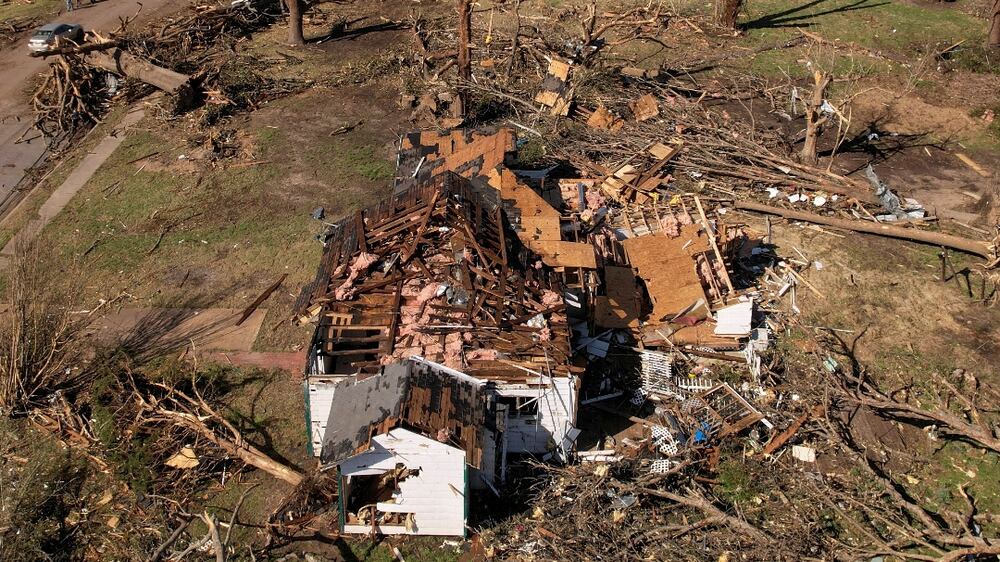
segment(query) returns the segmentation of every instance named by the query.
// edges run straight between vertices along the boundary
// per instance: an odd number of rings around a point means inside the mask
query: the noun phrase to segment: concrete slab
[[[217,350],[228,351],[251,351],[267,312],[259,308],[240,326],[235,325],[243,310],[238,309],[199,309],[129,308],[99,318],[90,328],[98,341],[107,344],[122,344],[132,355],[139,356],[171,352],[191,346],[197,351]]]
[[[299,381],[303,379],[306,360],[306,350],[295,352],[261,352],[229,351],[216,351],[199,354],[200,360],[233,365],[240,367],[256,367],[266,369],[277,369],[290,373],[292,381]]]

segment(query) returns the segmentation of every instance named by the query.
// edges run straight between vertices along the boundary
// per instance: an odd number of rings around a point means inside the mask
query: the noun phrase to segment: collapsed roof
[[[316,279],[304,289],[295,308],[300,321],[319,318],[312,350],[324,364],[323,374],[377,373],[382,366],[417,355],[480,378],[513,382],[536,380],[539,372],[565,377],[569,371],[570,346],[561,279],[539,256],[524,246],[510,223],[498,190],[444,171],[426,183],[402,189],[389,199],[359,211],[332,225]]]

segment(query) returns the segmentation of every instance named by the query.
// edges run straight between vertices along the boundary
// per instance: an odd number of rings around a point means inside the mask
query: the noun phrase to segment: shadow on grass
[[[361,21],[362,18],[334,26],[327,34],[310,38],[306,43],[313,44],[325,42],[333,42],[347,40],[351,40],[369,33],[373,33],[405,29],[409,26],[396,22],[386,22],[364,26],[353,29],[347,29],[352,24]]]
[[[905,134],[886,132],[882,127],[881,119],[869,123],[866,128],[843,142],[837,150],[837,154],[866,154],[868,157],[865,162],[846,172],[845,175],[851,175],[865,168],[870,164],[874,165],[887,161],[891,158],[909,149],[928,147],[944,151],[950,140],[937,140],[928,132]],[[819,151],[819,156],[827,157],[832,155],[832,150]]]
[[[889,4],[889,2],[877,2],[873,0],[856,0],[851,3],[812,13],[802,13],[812,8],[828,3],[832,0],[813,0],[804,4],[761,17],[741,24],[740,28],[745,31],[760,29],[811,27],[817,24],[812,19],[827,15],[873,8]]]

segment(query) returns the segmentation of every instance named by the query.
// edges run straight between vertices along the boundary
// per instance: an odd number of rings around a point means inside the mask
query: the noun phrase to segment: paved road
[[[47,61],[27,56],[26,38],[0,53],[0,200],[22,179],[25,170],[34,164],[44,153],[45,143],[41,137],[30,141],[14,144],[30,126],[31,120],[30,97],[33,77],[47,70]],[[94,29],[106,32],[113,30],[119,25],[119,17],[128,17],[134,15],[139,5],[135,0],[105,0],[92,5],[85,3],[83,7],[67,14],[63,13],[51,21],[83,24],[85,29]],[[188,4],[189,0],[143,0],[138,23],[151,20],[182,8]],[[26,134],[26,140],[39,135],[33,131]]]

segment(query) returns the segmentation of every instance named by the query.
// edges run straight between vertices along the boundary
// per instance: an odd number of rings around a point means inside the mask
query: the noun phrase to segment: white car
[[[28,42],[28,49],[34,52],[43,52],[55,48],[58,39],[64,42],[68,41],[81,42],[84,36],[83,28],[78,24],[51,23],[41,26],[34,32]]]

